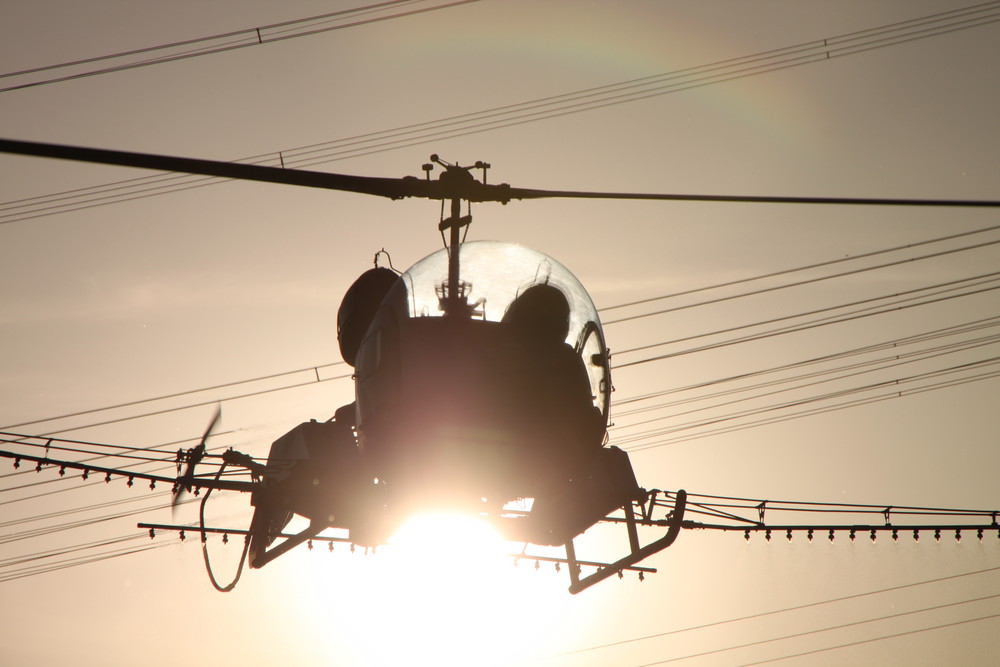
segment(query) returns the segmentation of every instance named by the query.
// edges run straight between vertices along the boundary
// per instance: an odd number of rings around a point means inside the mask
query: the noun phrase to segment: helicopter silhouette
[[[789,504],[699,498],[691,508],[714,521],[709,523],[688,518],[688,494],[640,488],[627,453],[608,443],[611,374],[610,355],[596,307],[578,279],[554,258],[510,242],[464,240],[473,216],[463,205],[549,197],[832,204],[997,207],[996,201],[720,196],[536,190],[487,183],[488,163],[460,166],[431,155],[424,177],[374,178],[0,139],[3,152],[339,190],[391,198],[420,197],[450,202],[450,211],[437,225],[446,245],[402,273],[377,265],[360,276],[345,293],[338,314],[338,340],[342,359],[354,368],[355,401],[336,409],[332,420],[303,422],[273,442],[266,463],[231,449],[223,454],[215,476],[196,474],[219,418],[215,416],[197,446],[178,453],[176,478],[5,451],[0,456],[60,467],[173,484],[175,504],[184,492],[203,490],[200,528],[142,523],[149,530],[221,532],[204,524],[204,505],[213,489],[248,492],[254,511],[248,530],[224,529],[245,536],[243,561],[257,569],[306,541],[330,539],[372,548],[386,543],[408,516],[443,509],[470,514],[492,524],[506,540],[527,545],[565,548],[565,557],[545,558],[567,565],[573,594],[623,571],[655,572],[637,563],[671,545],[684,528],[770,532],[829,531],[871,532],[909,530],[978,530],[997,527],[995,511],[956,511],[957,522],[941,523],[941,512],[879,506],[884,524],[770,524],[764,513],[802,510]],[[625,525],[629,552],[610,564],[577,559],[574,538],[601,522]],[[937,515],[934,523],[892,523],[892,510],[911,516]],[[642,545],[637,526],[665,527],[664,535]],[[310,521],[307,528],[290,534],[284,531],[296,514]],[[222,479],[226,467],[240,468],[248,479]],[[347,530],[346,538],[323,538],[330,528]],[[992,521],[968,523],[969,516]],[[582,577],[583,566],[596,570]]]

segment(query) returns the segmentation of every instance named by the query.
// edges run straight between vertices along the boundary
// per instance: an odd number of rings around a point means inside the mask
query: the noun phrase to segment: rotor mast
[[[449,264],[446,302],[448,306],[445,312],[449,312],[458,304],[461,297],[460,292],[460,227],[461,199],[453,198],[450,202],[451,208],[450,223],[449,256]]]
[[[446,244],[448,251],[448,277],[442,297],[442,307],[446,315],[459,315],[467,317],[471,311],[466,298],[465,287],[461,281],[460,264],[460,246],[463,239],[462,230],[467,228],[472,219],[471,213],[464,216],[460,215],[463,197],[456,194],[450,198],[450,215],[439,223],[439,230],[443,237],[447,229],[449,235]],[[470,186],[485,185],[486,171],[490,165],[479,160],[471,167],[465,167],[455,164],[448,164],[434,154],[430,156],[432,163],[423,165],[423,170],[429,174],[435,163],[445,168],[438,179],[442,187],[447,192],[459,193],[467,191]],[[483,182],[476,181],[470,171],[474,168],[483,169]]]

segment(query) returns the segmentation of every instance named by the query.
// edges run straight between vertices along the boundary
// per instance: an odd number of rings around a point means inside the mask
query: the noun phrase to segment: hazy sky
[[[373,22],[446,2],[409,2],[337,18],[343,29],[92,76],[75,75],[255,39],[253,29],[357,7],[361,2],[6,2],[0,3],[0,72],[14,72],[250,29],[219,40],[0,79],[2,90],[70,75],[72,79],[0,92],[0,136],[226,160],[249,158],[373,176],[417,175],[430,152],[459,163],[491,162],[490,181],[537,188],[729,194],[996,199],[1000,188],[998,63],[1000,2],[946,18],[940,13],[974,5],[952,0],[694,2],[488,0]],[[984,540],[775,541],[690,532],[647,563],[660,571],[641,583],[631,576],[570,597],[564,575],[528,567],[472,572],[443,545],[421,579],[388,556],[299,550],[245,576],[233,594],[217,594],[206,580],[196,539],[122,558],[0,583],[3,664],[299,664],[688,665],[993,664],[1000,642],[1000,545],[995,534]],[[606,322],[662,309],[670,312],[605,326],[616,365],[612,441],[629,450],[642,486],[754,498],[976,508],[1000,507],[996,486],[999,379],[973,379],[996,371],[995,322],[960,334],[954,328],[1000,316],[1000,301],[988,275],[1000,267],[999,231],[986,232],[602,313]],[[258,184],[151,180],[142,172],[4,156],[0,158],[0,425],[17,424],[338,362],[334,319],[343,292],[383,246],[401,268],[438,249],[438,205]],[[476,205],[470,238],[511,240],[551,254],[579,276],[600,309],[997,226],[996,211],[576,201]],[[151,446],[200,435],[215,409],[210,405],[88,428],[82,426],[202,402],[223,401],[220,445],[263,456],[274,438],[308,418],[326,419],[353,395],[348,378],[240,399],[233,396],[309,379],[305,374],[10,429],[106,443]],[[135,534],[136,516],[13,542],[16,533],[165,502],[141,486],[54,481],[55,471],[20,476],[0,461],[0,578],[11,576],[18,558]],[[751,324],[896,294],[864,305],[886,307],[940,297],[936,303],[711,350],[691,349],[780,326]],[[824,365],[760,374],[782,366],[880,343],[899,347]],[[883,370],[823,383],[805,374],[883,358]],[[694,307],[701,302],[892,262],[889,267]],[[216,506],[216,522],[242,527],[250,520],[245,498]],[[615,557],[628,546],[623,536],[597,536],[578,549]],[[147,500],[43,520],[40,515],[135,497]],[[330,26],[321,24],[261,30],[262,40]],[[223,579],[237,548],[216,543]],[[800,323],[851,310],[842,308],[779,323]],[[754,378],[681,391],[742,373]],[[170,522],[169,509],[137,518]],[[344,366],[328,366],[321,377],[341,376]]]

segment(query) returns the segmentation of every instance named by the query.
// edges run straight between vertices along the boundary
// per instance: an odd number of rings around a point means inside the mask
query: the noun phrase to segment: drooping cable
[[[612,407],[617,408],[683,392],[701,389],[747,379],[841,360],[862,355],[915,344],[928,342],[958,335],[972,333],[1000,326],[1000,315],[998,315],[902,337],[879,342],[780,365],[702,381],[693,384],[665,389],[618,399],[612,402]]]
[[[348,17],[370,15],[395,6],[419,4],[426,0],[392,0],[300,19],[159,45],[0,74],[0,79],[10,79],[112,61],[125,61],[115,65],[12,84],[0,88],[2,93],[161,64],[276,42],[396,19],[472,3],[480,0],[457,0],[427,7],[343,23],[336,22]]]
[[[934,578],[852,594],[756,613],[734,618],[711,622],[607,643],[559,653],[558,656],[567,656],[621,646],[647,640],[654,639],[696,631],[793,612],[797,612],[829,604],[861,599],[881,594],[906,590],[937,583],[952,582],[963,578],[986,574],[992,574],[1000,571],[1000,566]]]
[[[1000,244],[1000,239],[996,239],[958,248],[952,248],[936,252],[853,269],[811,278],[804,278],[795,282],[766,287],[730,295],[708,299],[697,302],[619,318],[605,321],[603,325],[608,326],[688,309],[721,303],[741,298],[769,293],[783,289],[803,286],[834,279],[846,277],[883,269],[901,266],[909,263],[938,258],[958,253],[982,249]]]
[[[727,390],[616,413],[616,419],[633,416],[693,403],[704,403],[715,398],[737,396],[720,402],[702,405],[666,415],[627,423],[610,429],[614,431],[685,416],[700,412],[732,406],[736,404],[809,388],[915,363],[1000,343],[1000,335],[962,343],[954,343],[929,350],[921,350],[893,357],[886,357],[810,373]],[[980,365],[989,365],[994,359],[981,359],[974,363]],[[754,408],[746,413],[755,415],[766,408]],[[908,378],[894,378],[892,382],[906,382]],[[856,387],[855,391],[868,391],[871,387],[866,388]],[[777,389],[773,387],[794,383],[799,383]],[[957,366],[963,370],[969,370],[969,365]],[[760,389],[767,389],[767,391],[751,393]],[[947,372],[939,368],[938,373]]]
[[[803,312],[687,336],[618,352],[619,355],[671,344],[675,344],[767,325],[857,306],[864,307],[838,315],[829,315],[803,323],[772,328],[759,333],[745,335],[723,341],[628,362],[614,364],[613,368],[621,369],[746,342],[810,330],[823,326],[843,323],[890,313],[987,293],[997,290],[1000,286],[989,286],[1000,279],[1000,271],[976,276],[919,288],[868,298]],[[869,304],[901,296],[887,305],[877,306]],[[927,295],[919,295],[929,290],[936,290]]]
[[[641,100],[665,94],[885,47],[1000,21],[1000,1],[983,4],[896,23],[701,66],[459,115],[424,123],[414,124],[244,159],[238,162],[300,168],[422,144],[434,140],[459,137]],[[223,181],[207,177],[164,174],[8,202],[0,204],[0,224],[152,196]]]
[[[800,266],[723,282],[661,295],[653,296],[609,306],[604,306],[597,308],[599,313],[620,309],[727,287],[742,285],[756,281],[790,274],[859,260],[871,257],[914,248],[998,230],[1000,225],[995,225],[987,227],[887,248],[880,249]]]
[[[688,659],[716,655],[720,653],[748,648],[849,628],[890,620],[908,617],[918,614],[945,609],[951,609],[965,605],[999,598],[1000,594],[994,594],[954,602],[931,605],[918,609],[901,612],[897,612],[829,626],[821,628],[791,633],[766,639],[757,640],[729,646],[716,648],[642,664],[637,667],[652,667]],[[833,647],[795,654],[795,656],[785,656],[748,664],[751,665],[764,664],[793,657],[799,657],[823,651],[846,647],[892,637],[902,636],[977,621],[1000,617],[1000,613],[991,615],[907,632],[896,633],[885,637],[869,639]]]

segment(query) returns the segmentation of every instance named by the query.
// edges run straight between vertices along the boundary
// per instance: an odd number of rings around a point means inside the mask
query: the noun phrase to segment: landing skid
[[[668,530],[664,536],[644,546],[640,546],[635,515],[631,502],[623,508],[631,547],[630,554],[613,563],[598,568],[596,572],[582,578],[580,576],[580,561],[576,559],[575,547],[572,540],[566,542],[566,561],[569,566],[569,573],[571,584],[568,590],[572,594],[576,594],[616,574],[621,574],[623,570],[630,569],[646,558],[667,548],[675,541],[683,526],[683,520],[686,503],[686,491],[680,490],[676,495],[674,510],[667,519]]]

